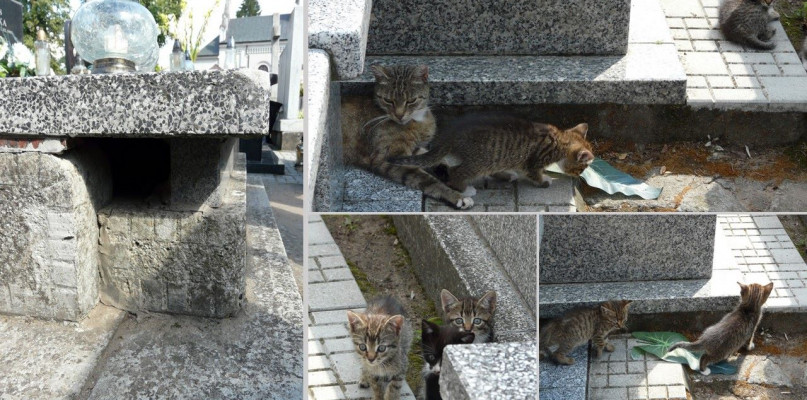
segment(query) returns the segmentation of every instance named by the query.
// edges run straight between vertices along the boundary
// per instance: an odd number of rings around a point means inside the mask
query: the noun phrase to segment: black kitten
[[[461,332],[456,326],[439,326],[426,320],[422,320],[422,355],[427,364],[424,367],[424,376],[425,382],[424,387],[426,400],[437,400],[441,399],[439,388],[439,377],[443,352],[444,348],[448,345],[455,344],[468,344],[473,343],[475,335],[471,332]]]

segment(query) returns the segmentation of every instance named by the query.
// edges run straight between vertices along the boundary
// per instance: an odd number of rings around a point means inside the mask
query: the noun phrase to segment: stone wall
[[[189,209],[149,205],[143,201],[126,202],[118,201],[99,211],[101,272],[101,302],[133,312],[143,310],[213,317],[232,316],[240,310],[245,289],[246,237],[245,159],[242,153],[220,189],[222,195],[215,208],[208,202],[197,208]],[[226,170],[233,162],[216,160],[215,164]],[[219,174],[219,169],[206,169],[208,176]],[[229,146],[224,143],[222,151]],[[191,180],[184,185],[193,185]]]
[[[112,195],[111,176],[106,158],[97,148],[85,146],[59,155],[30,152],[0,154],[0,253],[0,313],[18,314],[46,318],[77,320],[86,315],[98,300],[98,231],[96,211],[108,202]]]

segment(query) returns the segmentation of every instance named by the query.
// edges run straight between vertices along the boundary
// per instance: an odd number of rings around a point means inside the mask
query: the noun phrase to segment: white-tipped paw
[[[703,370],[699,371],[702,375],[707,376],[711,374],[711,371],[708,367]]]
[[[474,203],[472,198],[470,197],[462,197],[456,204],[456,208],[461,209],[468,209],[472,207],[473,207]]]
[[[471,197],[476,195],[477,191],[473,186],[470,185],[466,187],[466,188],[461,194],[462,196],[467,197]]]
[[[747,347],[748,351],[750,351],[754,350],[755,346],[753,342],[750,342],[748,346]]]

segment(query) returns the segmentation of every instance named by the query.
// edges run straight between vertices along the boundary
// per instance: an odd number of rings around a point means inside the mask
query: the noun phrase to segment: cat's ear
[[[590,164],[594,159],[594,158],[593,154],[589,151],[585,149],[578,151],[577,158],[577,162],[582,163]]]
[[[621,304],[622,304],[623,309],[627,309],[629,305],[634,301],[630,300],[622,300]]]
[[[415,77],[422,81],[424,83],[428,81],[429,75],[429,67],[426,65],[418,65],[416,66],[415,67]]]
[[[402,328],[405,321],[402,315],[396,315],[391,317],[386,321],[386,324],[388,324],[394,328],[396,334],[400,334],[400,332]]]
[[[764,286],[763,287],[766,294],[766,295],[770,293],[772,290],[774,286],[773,282],[770,282],[770,283]]]
[[[611,308],[609,303],[605,303],[607,304],[602,304],[600,308],[603,315],[611,317],[615,317],[616,316],[616,312],[612,309]]]
[[[486,292],[478,301],[477,304],[487,309],[491,313],[493,313],[496,307],[496,303],[497,297],[495,291],[491,290]]]
[[[448,310],[451,306],[459,301],[455,296],[446,289],[442,289],[440,295],[442,307],[445,312],[448,312]]]
[[[347,315],[351,332],[353,332],[363,323],[361,317],[356,313],[352,311],[348,310]]]
[[[369,66],[371,70],[376,80],[376,81],[380,82],[389,80],[389,76],[387,72],[385,67],[380,64],[373,64]]]
[[[468,344],[473,343],[473,342],[475,338],[475,334],[472,332],[468,332],[460,338],[460,342],[463,343]]]
[[[587,123],[581,123],[571,129],[573,130],[572,131],[578,132],[583,138],[586,138],[587,132],[589,127]]]
[[[427,320],[423,319],[422,320],[422,332],[423,336],[428,335],[433,335],[439,328],[437,325]]]

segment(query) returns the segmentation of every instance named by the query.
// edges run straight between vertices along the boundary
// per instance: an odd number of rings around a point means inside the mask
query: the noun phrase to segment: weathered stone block
[[[73,149],[63,155],[35,153],[0,153],[0,169],[3,173],[0,183],[0,246],[0,280],[3,284],[0,293],[0,313],[18,314],[48,318],[75,320],[82,318],[97,303],[98,255],[95,245],[99,239],[95,211],[109,201],[112,193],[111,178],[105,156],[96,148],[90,145]],[[89,188],[85,182],[95,182],[94,187]]]
[[[219,207],[222,203],[222,199],[228,186],[226,182],[232,169],[237,140],[232,138],[227,140],[215,139],[174,139],[170,140],[171,159],[170,164],[170,202],[172,208],[188,207],[192,209],[204,204],[214,207]]]
[[[191,210],[174,209],[173,202],[170,208],[152,207],[145,203],[115,203],[99,212],[101,239],[99,249],[101,256],[101,300],[105,303],[130,311],[146,310],[212,317],[225,317],[234,315],[240,310],[245,290],[246,236],[245,163],[242,155],[231,176],[214,189],[222,194],[219,208],[213,208],[206,204]],[[131,227],[131,235],[116,233],[126,231],[126,225]],[[215,164],[226,166],[229,161]]]
[[[459,400],[484,398],[489,399],[534,399],[538,390],[538,377],[536,373],[538,348],[535,341],[530,342],[494,343],[447,346],[444,353],[441,373],[439,381],[442,398]]]

